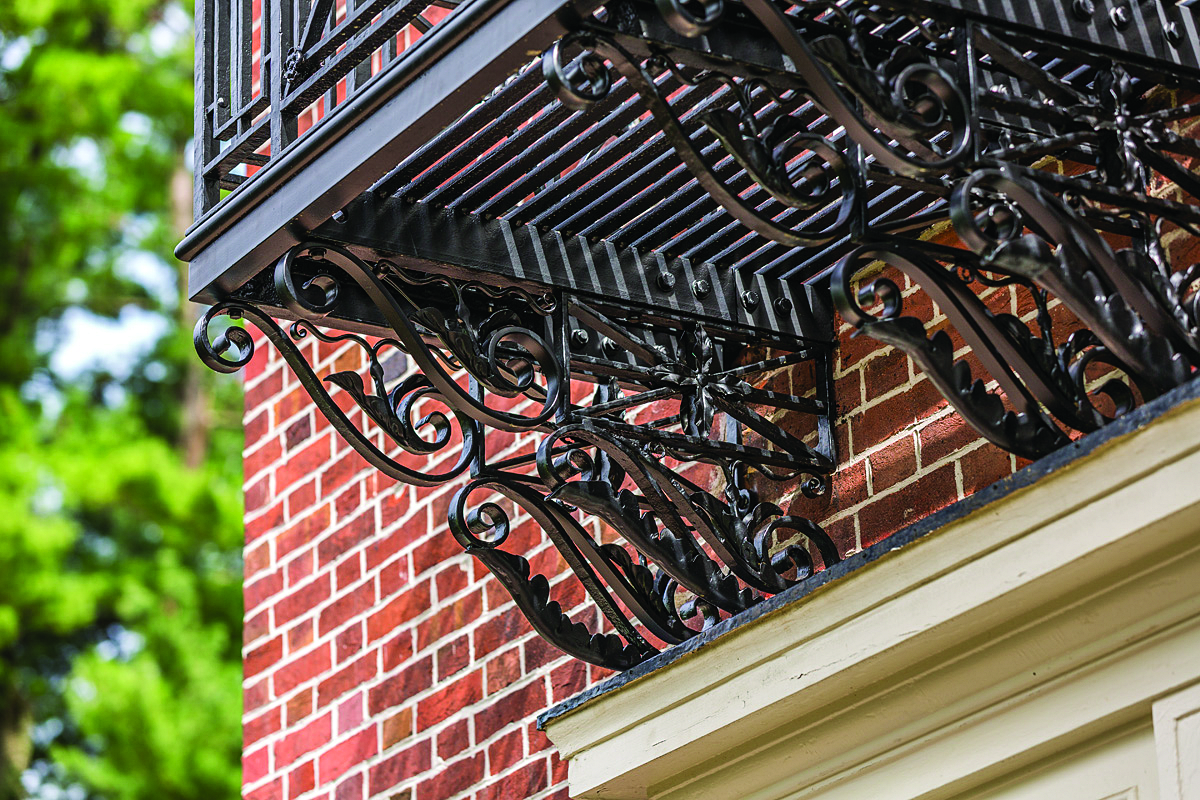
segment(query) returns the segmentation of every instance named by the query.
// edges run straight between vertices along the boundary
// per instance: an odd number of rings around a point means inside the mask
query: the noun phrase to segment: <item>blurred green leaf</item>
[[[189,345],[190,313],[182,299],[181,271],[171,256],[184,209],[175,208],[192,121],[190,4],[147,0],[12,0],[0,3],[0,390],[0,798],[26,796],[20,782],[23,771],[34,796],[77,785],[88,798],[147,800],[236,798],[240,787],[241,475],[240,389],[236,380],[210,374],[199,365]],[[83,313],[113,320],[131,306],[162,317],[167,332],[157,342],[104,341],[109,358],[68,375],[55,370],[55,356],[71,344],[63,315]],[[165,286],[146,281],[148,268]]]

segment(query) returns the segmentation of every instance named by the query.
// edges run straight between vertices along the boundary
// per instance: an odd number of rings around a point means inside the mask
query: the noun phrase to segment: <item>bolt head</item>
[[[570,339],[570,344],[573,349],[581,349],[587,346],[590,339],[589,331],[582,329],[576,329],[571,332]]]
[[[669,291],[673,290],[676,284],[676,279],[675,275],[667,271],[661,271],[657,277],[657,286],[663,291]]]
[[[1076,19],[1086,22],[1090,20],[1094,14],[1095,10],[1095,5],[1093,0],[1073,0],[1071,8],[1072,12]]]
[[[781,314],[788,314],[792,308],[792,303],[790,299],[785,297],[779,297],[774,300],[773,305],[777,312]]]
[[[693,292],[697,298],[701,298],[707,296],[711,290],[711,286],[708,280],[702,278],[694,281],[692,285]]]
[[[1171,47],[1175,47],[1182,41],[1182,35],[1178,23],[1174,21],[1169,21],[1164,28],[1163,33],[1166,40]]]
[[[748,309],[752,310],[759,305],[761,298],[757,291],[751,289],[743,291],[741,296],[744,306]]]
[[[1128,26],[1131,19],[1129,9],[1125,6],[1116,6],[1110,12],[1110,21],[1113,26],[1118,29],[1122,29]]]

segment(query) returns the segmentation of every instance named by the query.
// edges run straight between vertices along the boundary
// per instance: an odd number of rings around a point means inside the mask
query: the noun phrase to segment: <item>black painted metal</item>
[[[196,301],[212,302],[234,291],[357,197],[395,165],[464,114],[508,76],[529,61],[529,51],[565,32],[563,19],[590,12],[596,3],[580,0],[578,5],[560,0],[474,0],[441,22],[384,70],[366,82],[313,129],[275,152],[267,165],[214,206],[217,188],[210,174],[197,170],[204,180],[197,193],[205,210],[176,249],[176,256],[190,262],[189,292]],[[198,80],[198,92],[211,82],[212,74],[203,72],[207,50],[201,40],[197,48]],[[211,135],[197,129],[197,154],[214,145]],[[197,122],[206,124],[206,112],[198,109]],[[207,9],[199,10],[198,19],[210,19]],[[197,33],[199,39],[211,38],[212,30]],[[281,136],[288,138],[286,126],[280,126]]]
[[[465,278],[485,276],[491,282],[551,290],[558,288],[593,302],[611,303],[614,298],[651,316],[660,311],[694,317],[725,329],[772,340],[831,341],[832,311],[827,292],[814,286],[725,269],[683,257],[671,257],[555,231],[541,232],[535,227],[444,210],[429,205],[367,196],[349,205],[343,215],[313,231],[316,238],[345,245],[366,258],[388,258],[411,269]]]
[[[747,474],[806,479],[806,491],[820,491],[834,468],[830,294],[847,322],[909,353],[965,419],[1000,447],[1036,459],[1192,378],[1200,364],[1199,266],[1171,263],[1165,241],[1175,231],[1200,233],[1200,145],[1178,123],[1200,115],[1200,48],[1192,6],[1110,0],[1050,6],[1031,0],[812,0],[790,5],[767,0],[615,0],[606,5],[476,0],[430,30],[426,41],[373,79],[363,62],[427,3],[360,0],[334,25],[331,3],[269,3],[273,33],[264,61],[268,102],[248,91],[252,68],[240,32],[250,6],[199,6],[198,111],[198,209],[207,213],[179,250],[192,261],[196,298],[219,301],[197,327],[196,347],[215,369],[237,370],[253,348],[239,327],[211,338],[207,327],[219,315],[251,318],[283,353],[323,413],[368,461],[394,479],[427,486],[470,475],[449,509],[454,536],[487,564],[543,636],[577,657],[621,669],[791,585],[841,557],[819,526],[754,497]],[[521,553],[505,551],[509,518],[495,496],[536,519],[616,633],[594,635],[564,614]],[[297,319],[291,337],[329,337],[316,324],[385,337],[375,344],[348,334],[368,354],[372,387],[348,372],[328,377],[389,442],[356,428],[271,316]],[[883,264],[932,297],[987,374],[978,381],[949,338],[904,315],[902,286],[875,274]],[[294,113],[345,78],[349,99],[310,134],[295,139]],[[536,434],[538,452],[497,460],[487,452],[487,429]],[[1013,285],[1028,298],[1028,319],[989,309],[980,291]],[[379,353],[394,347],[416,362],[421,376],[388,386]],[[810,386],[768,389],[771,371],[800,362],[812,364]],[[725,479],[722,499],[686,478],[694,464],[714,466]],[[599,544],[574,516],[576,509],[602,521],[628,545]],[[808,437],[797,437],[775,422],[782,411],[813,420]],[[227,166],[263,163],[262,174],[241,183]],[[771,551],[778,532],[807,544]],[[275,158],[254,155],[268,132]],[[218,185],[237,189],[214,208]],[[547,55],[518,69],[531,49]]]
[[[1033,34],[1039,40],[1056,40],[1076,51],[1088,52],[1138,64],[1165,82],[1171,82],[1182,76],[1200,79],[1200,23],[1195,12],[1195,4],[1164,0],[1149,3],[1138,0],[1072,0],[1068,2],[1013,2],[1009,0],[915,0],[909,8],[937,17],[948,11],[962,11],[967,18],[1017,33]]]

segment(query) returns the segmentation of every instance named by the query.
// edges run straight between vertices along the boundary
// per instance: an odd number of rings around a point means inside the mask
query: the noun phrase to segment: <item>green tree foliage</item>
[[[208,374],[190,351],[187,310],[171,249],[187,219],[183,156],[191,131],[191,6],[156,0],[0,0],[0,797],[158,800],[236,798],[240,781],[240,636],[241,620],[240,395],[236,381]],[[69,364],[84,345],[92,362]]]

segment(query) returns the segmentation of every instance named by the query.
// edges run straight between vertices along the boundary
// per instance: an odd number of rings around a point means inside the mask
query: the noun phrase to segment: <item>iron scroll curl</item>
[[[566,106],[583,110],[605,97],[613,84],[604,64],[608,61],[640,96],[674,150],[698,182],[725,209],[748,228],[793,248],[824,245],[845,234],[855,213],[862,181],[844,155],[825,139],[800,128],[783,113],[773,124],[763,127],[755,119],[747,92],[759,89],[774,93],[766,84],[757,81],[745,89],[729,76],[709,70],[693,78],[683,74],[665,52],[654,53],[644,66],[613,38],[594,31],[570,33],[551,48],[541,61],[548,83]],[[821,229],[787,228],[763,214],[720,179],[707,157],[698,149],[661,92],[650,70],[669,71],[680,81],[691,86],[711,81],[726,87],[740,112],[721,110],[702,112],[696,116],[719,140],[727,153],[769,194],[789,209],[810,212],[837,204],[837,215]],[[568,61],[563,58],[568,46],[581,46],[583,53]],[[803,153],[809,154],[800,167],[793,166]],[[774,95],[777,105],[783,100]]]
[[[205,364],[219,372],[233,373],[249,363],[254,353],[254,341],[246,329],[231,326],[214,338],[210,336],[210,325],[217,317],[226,316],[236,320],[246,319],[254,324],[280,353],[318,409],[342,437],[373,467],[392,479],[418,486],[436,486],[462,475],[470,465],[477,442],[482,433],[477,422],[453,409],[451,413],[461,434],[461,449],[458,457],[448,469],[431,471],[413,469],[388,456],[346,416],[287,333],[270,317],[251,305],[231,300],[215,304],[198,320],[193,337],[196,350]],[[380,386],[377,394],[354,396],[355,401],[404,449],[415,454],[426,455],[437,452],[449,444],[450,419],[438,411],[413,420],[414,406],[418,399],[441,399],[434,386],[422,377],[417,376],[385,394]],[[434,437],[431,442],[420,435],[423,430],[431,431]],[[339,384],[338,372],[326,380]],[[228,355],[232,349],[238,352],[233,358]]]
[[[320,299],[297,289],[291,276],[298,258],[314,253],[355,282],[379,311],[402,349],[408,353],[427,380],[457,409],[481,424],[507,432],[537,429],[555,414],[561,394],[563,366],[540,335],[511,321],[509,316],[495,315],[476,324],[460,301],[456,313],[449,315],[434,307],[418,307],[402,290],[382,279],[394,269],[382,261],[373,268],[343,248],[321,243],[303,243],[290,249],[275,265],[275,285],[286,307],[300,317],[319,319],[329,311],[339,292],[336,276],[323,272],[321,283],[306,282],[322,292]],[[492,409],[462,388],[446,368],[449,359],[432,348],[426,338],[431,336],[484,385],[501,395],[513,396],[531,391],[533,374],[540,374],[547,384],[541,394],[541,408],[530,417]],[[515,345],[519,352],[507,364],[502,361],[502,344]]]

